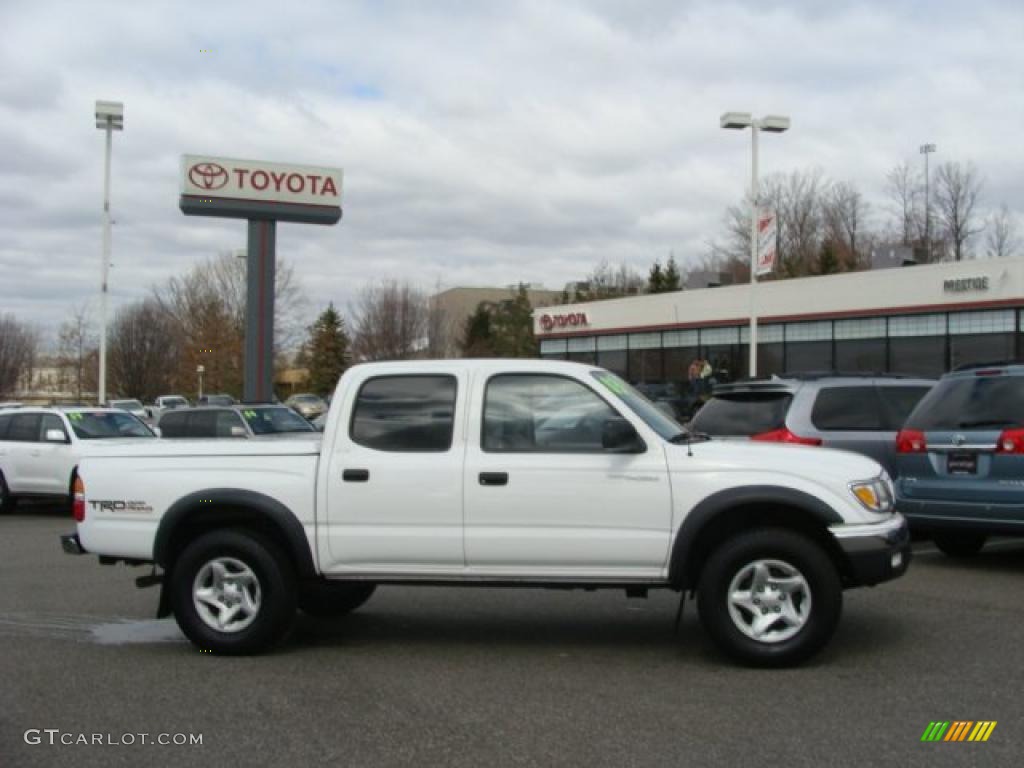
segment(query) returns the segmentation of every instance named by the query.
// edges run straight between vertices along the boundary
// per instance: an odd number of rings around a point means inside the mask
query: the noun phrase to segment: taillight
[[[998,439],[996,449],[997,453],[1024,454],[1024,429],[1016,428],[1018,429],[1008,429],[1002,432]]]
[[[812,438],[799,436],[790,431],[787,427],[752,435],[750,439],[758,441],[775,442],[818,446],[822,445],[822,440],[818,438]]]
[[[84,522],[86,510],[85,495],[85,488],[84,483],[80,477],[76,475],[72,487],[73,500],[72,501],[72,510],[74,518],[77,522]]]
[[[896,442],[897,453],[906,454],[925,453],[927,449],[925,434],[922,431],[910,429],[904,429],[899,431]]]

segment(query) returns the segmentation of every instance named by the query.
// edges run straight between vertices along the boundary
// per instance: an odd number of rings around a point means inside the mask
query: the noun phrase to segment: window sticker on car
[[[70,413],[66,415],[70,420],[75,421],[82,421],[82,413]]]
[[[247,409],[243,413],[246,418],[251,420],[257,418],[257,414],[255,410]]]
[[[598,381],[613,393],[621,396],[626,394],[627,392],[625,385],[619,378],[611,374],[597,374],[596,377]]]

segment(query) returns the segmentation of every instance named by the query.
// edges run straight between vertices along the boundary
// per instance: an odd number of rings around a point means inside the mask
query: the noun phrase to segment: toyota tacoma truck
[[[877,462],[851,453],[789,445],[724,443],[686,431],[616,375],[590,365],[543,360],[460,360],[360,364],[345,371],[337,386],[322,438],[276,442],[187,440],[96,446],[80,461],[73,502],[77,531],[62,537],[65,552],[98,554],[101,563],[153,564],[153,573],[137,580],[140,586],[161,584],[158,616],[172,615],[195,646],[220,654],[246,654],[266,650],[286,638],[298,609],[313,615],[343,615],[366,602],[379,584],[623,589],[630,597],[644,597],[650,589],[669,589],[695,597],[701,622],[718,647],[741,662],[768,667],[798,663],[822,648],[837,627],[844,589],[886,581],[905,573],[910,554],[906,521],[893,510],[893,484]]]

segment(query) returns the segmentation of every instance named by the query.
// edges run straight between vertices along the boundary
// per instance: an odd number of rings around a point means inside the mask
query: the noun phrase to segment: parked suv
[[[694,417],[692,426],[695,431],[721,437],[742,437],[754,440],[814,445],[848,450],[874,458],[892,475],[894,467],[896,434],[916,404],[936,383],[932,380],[875,374],[867,375],[798,374],[743,381],[715,387],[713,397]]]
[[[8,511],[17,497],[49,497],[69,503],[74,475],[85,442],[117,438],[155,438],[154,433],[140,420],[128,412],[116,409],[83,408],[24,407],[0,412],[0,511]]]
[[[317,432],[311,424],[288,407],[269,405],[240,405],[226,408],[216,407],[180,408],[166,413],[160,418],[159,427],[163,438],[246,438]]]
[[[989,534],[1019,535],[1024,532],[1024,363],[968,366],[946,375],[916,407],[898,436],[896,465],[901,477],[896,485],[897,502],[916,530],[930,533],[939,549],[950,556],[968,556],[979,552]]]

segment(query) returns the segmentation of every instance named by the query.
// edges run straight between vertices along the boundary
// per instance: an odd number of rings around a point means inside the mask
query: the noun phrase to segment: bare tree
[[[964,165],[958,162],[947,161],[938,167],[936,177],[936,205],[940,220],[943,224],[953,248],[954,261],[961,261],[968,253],[966,247],[968,240],[984,228],[977,223],[975,210],[983,185],[976,169],[971,163]]]
[[[116,314],[109,336],[109,354],[111,381],[114,390],[121,396],[149,401],[169,391],[178,366],[179,349],[174,319],[164,311],[153,297],[122,307]]]
[[[987,229],[987,246],[988,256],[993,258],[1010,257],[1014,256],[1020,245],[1015,219],[1005,203],[990,217]]]
[[[842,245],[841,251],[838,255],[840,261],[847,270],[855,269],[861,264],[864,251],[862,237],[868,206],[860,192],[850,182],[840,182],[832,185],[825,201],[825,221],[829,240],[836,245]]]
[[[7,313],[0,315],[0,395],[14,394],[19,378],[33,365],[38,341],[37,335],[30,326],[17,320],[13,314]]]
[[[179,356],[176,375],[172,380],[172,387],[190,392],[196,381],[195,370],[199,364],[205,367],[204,380],[209,391],[220,390],[235,394],[241,394],[243,374],[243,352],[246,305],[246,262],[230,254],[222,255],[194,267],[184,275],[173,277],[152,291],[158,305],[172,320],[170,327]],[[304,331],[302,319],[307,302],[289,264],[282,261],[277,264],[275,287],[275,359],[285,363],[288,356],[283,351],[297,347]]]
[[[596,301],[638,294],[642,293],[646,283],[645,278],[636,270],[625,263],[621,263],[614,267],[606,261],[602,261],[584,280],[576,284],[576,301]]]
[[[892,168],[886,175],[886,194],[891,204],[896,221],[896,229],[903,245],[910,246],[919,235],[919,221],[924,219],[919,212],[922,201],[921,185],[917,172],[913,170],[908,162],[903,161]]]
[[[363,361],[408,359],[421,356],[427,351],[428,312],[426,300],[422,293],[407,282],[392,280],[367,285],[359,294],[350,312],[353,317],[353,346],[356,358]]]
[[[98,338],[92,327],[92,320],[88,303],[83,303],[72,307],[67,318],[61,325],[58,332],[58,364],[64,384],[74,395],[75,401],[82,401],[84,393],[95,388],[95,381],[98,375],[91,364],[94,358],[94,353],[98,348]]]

